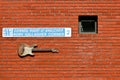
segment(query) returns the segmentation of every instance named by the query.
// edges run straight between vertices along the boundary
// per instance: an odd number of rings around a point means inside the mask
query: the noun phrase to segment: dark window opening
[[[79,33],[97,33],[97,16],[79,16]]]

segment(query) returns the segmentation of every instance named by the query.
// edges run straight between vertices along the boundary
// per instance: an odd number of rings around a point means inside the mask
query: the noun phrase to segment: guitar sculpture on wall
[[[34,47],[37,47],[37,44],[34,44],[30,46],[30,45],[24,43],[22,44],[21,44],[18,51],[18,55],[21,57],[24,57],[28,55],[33,56],[35,55],[31,52],[49,52],[58,53],[60,51],[57,49],[38,49]]]

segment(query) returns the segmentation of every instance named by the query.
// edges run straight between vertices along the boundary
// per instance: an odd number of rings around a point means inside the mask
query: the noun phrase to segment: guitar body
[[[23,57],[29,55],[34,56],[33,52],[32,54],[32,49],[38,45],[34,44],[30,46],[24,43],[22,43],[22,45],[21,43],[18,51],[18,55],[21,57]]]

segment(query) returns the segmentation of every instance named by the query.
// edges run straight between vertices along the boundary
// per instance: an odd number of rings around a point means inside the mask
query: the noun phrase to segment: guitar
[[[34,56],[34,53],[31,52],[49,52],[58,53],[60,51],[57,49],[38,49],[34,47],[37,47],[37,44],[34,44],[30,46],[28,44],[22,43],[24,44],[21,44],[18,51],[18,55],[21,57],[24,57],[28,55],[33,56]]]

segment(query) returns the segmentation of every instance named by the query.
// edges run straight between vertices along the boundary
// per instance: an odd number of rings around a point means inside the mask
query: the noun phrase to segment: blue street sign
[[[2,32],[2,36],[5,37],[71,37],[71,28],[3,28]]]

